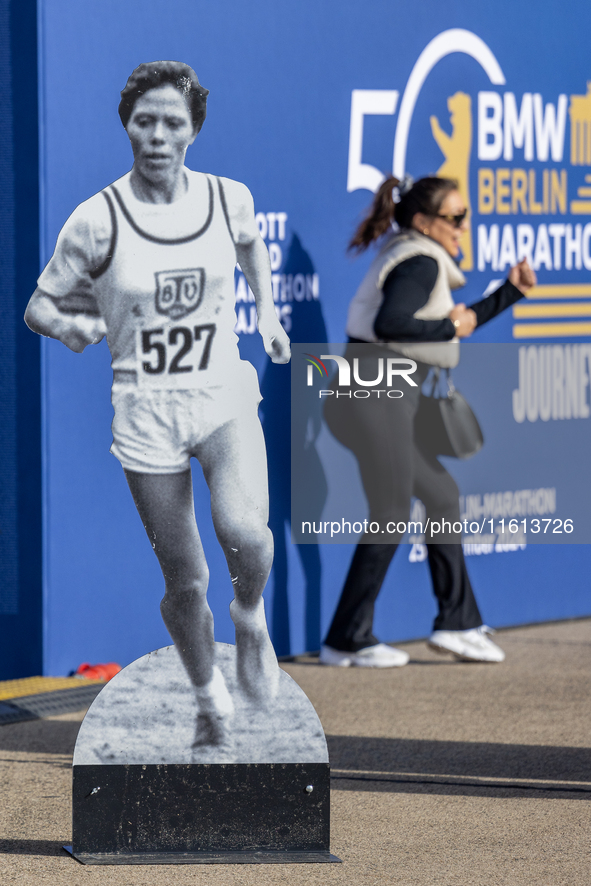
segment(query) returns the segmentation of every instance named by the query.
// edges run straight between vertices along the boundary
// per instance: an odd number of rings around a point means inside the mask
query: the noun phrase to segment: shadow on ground
[[[0,726],[0,751],[14,751],[34,753],[44,753],[52,755],[72,755],[74,750],[77,735],[81,724],[79,720],[58,720],[41,719],[36,720]]]
[[[347,790],[436,793],[491,796],[491,790],[495,796],[539,796],[542,791],[549,796],[564,796],[565,792],[574,797],[591,800],[591,750],[587,748],[382,738],[327,735],[334,789]],[[523,779],[532,784],[522,784]]]
[[[52,857],[69,854],[63,849],[63,842],[46,840],[6,839],[0,839],[0,855],[23,855]]]

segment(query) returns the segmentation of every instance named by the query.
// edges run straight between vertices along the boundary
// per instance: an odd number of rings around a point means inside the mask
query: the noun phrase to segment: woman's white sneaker
[[[428,640],[428,646],[439,653],[449,652],[459,659],[466,661],[489,662],[499,663],[505,660],[505,653],[486,635],[493,633],[492,629],[484,625],[480,627],[462,631],[435,631]]]
[[[407,664],[409,660],[409,655],[403,651],[381,643],[353,652],[344,652],[325,645],[320,649],[320,664],[341,667],[351,667],[349,666],[380,668],[399,667]]]

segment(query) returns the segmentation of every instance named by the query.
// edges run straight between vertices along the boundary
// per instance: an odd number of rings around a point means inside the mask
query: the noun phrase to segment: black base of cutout
[[[313,863],[341,863],[340,859],[328,852],[311,852],[267,851],[251,852],[247,851],[180,853],[170,852],[107,854],[74,853],[71,846],[66,845],[62,847],[79,862],[86,865],[132,865],[183,864],[290,864]]]
[[[222,764],[100,765],[73,766],[73,856],[86,864],[145,863],[266,863],[329,862],[330,771],[328,763],[294,764]]]

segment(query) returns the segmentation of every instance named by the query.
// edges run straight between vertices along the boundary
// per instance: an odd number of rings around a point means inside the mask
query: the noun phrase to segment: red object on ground
[[[88,679],[100,679],[108,681],[114,677],[118,672],[122,670],[121,666],[117,663],[111,662],[111,663],[92,665],[85,663],[81,664],[76,670],[75,674]]]

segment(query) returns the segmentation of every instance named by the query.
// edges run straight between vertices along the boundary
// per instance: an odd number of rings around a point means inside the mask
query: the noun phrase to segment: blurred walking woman
[[[268,636],[261,596],[272,564],[272,538],[269,530],[266,455],[257,410],[260,396],[254,367],[240,360],[235,330],[234,268],[238,259],[256,299],[259,328],[268,356],[281,363],[289,361],[289,341],[274,312],[268,254],[255,222],[252,197],[244,184],[187,169],[184,164],[187,147],[193,143],[205,119],[207,94],[190,66],[170,60],[139,65],[121,93],[119,115],[132,145],[133,170],[76,208],[60,233],[54,255],[40,277],[24,318],[32,330],[60,340],[76,353],[107,336],[113,366],[113,454],[119,459],[141,518],[164,575],[166,589],[160,611],[194,687],[199,708],[194,745],[223,743],[233,706],[221,672],[215,665],[212,615],[206,597],[209,576],[194,513],[190,457],[198,458],[210,490],[213,523],[228,563],[235,596],[230,608],[236,631],[239,685],[260,704],[276,690],[279,668]]]
[[[402,400],[330,398],[326,405],[326,419],[335,436],[356,454],[372,520],[381,525],[408,521],[413,494],[423,501],[428,518],[453,522],[460,521],[458,489],[452,477],[434,456],[422,451],[414,437],[414,419],[419,403],[420,386],[433,366],[453,368],[459,358],[459,341],[517,301],[535,282],[535,276],[525,260],[511,269],[507,279],[494,293],[469,307],[454,303],[451,292],[466,283],[455,261],[460,251],[459,241],[466,227],[467,208],[454,180],[432,177],[402,182],[389,176],[377,192],[369,212],[348,247],[360,253],[379,240],[380,248],[349,307],[347,331],[363,379],[375,377],[375,354],[409,357],[417,362],[417,387],[406,388]],[[320,659],[323,664],[341,666],[391,667],[407,664],[408,654],[379,642],[373,633],[374,605],[398,544],[374,544],[370,534],[358,543]],[[501,662],[505,654],[487,635],[470,582],[459,537],[453,536],[445,543],[427,544],[430,573],[439,609],[428,645],[462,659]],[[369,344],[366,357],[358,345]]]

